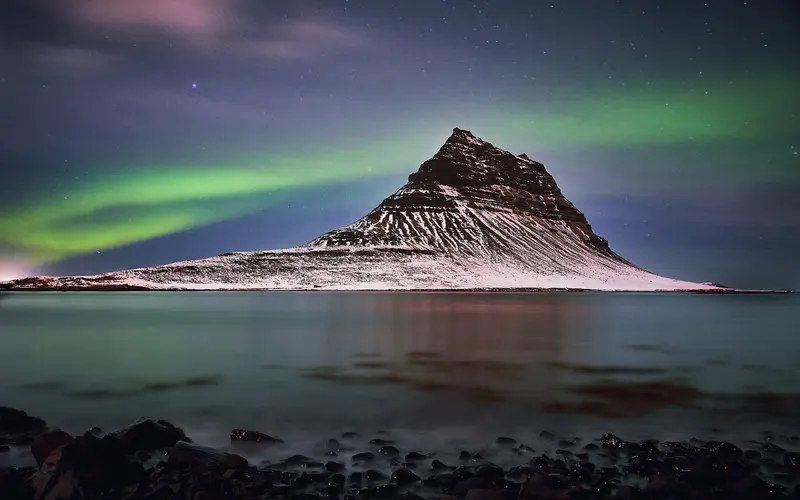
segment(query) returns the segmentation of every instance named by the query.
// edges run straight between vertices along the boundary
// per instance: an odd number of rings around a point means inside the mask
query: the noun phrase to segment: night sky
[[[394,190],[460,126],[515,154],[524,153],[546,165],[566,194],[617,252],[649,270],[678,278],[748,287],[800,287],[800,4],[795,0],[552,0],[548,1],[370,0],[8,0],[0,10],[0,280],[29,273],[85,274],[208,256],[223,252],[293,246],[361,217]]]

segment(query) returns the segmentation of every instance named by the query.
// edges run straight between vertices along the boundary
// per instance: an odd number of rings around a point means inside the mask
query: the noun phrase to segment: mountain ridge
[[[475,136],[466,129],[456,128],[439,150],[408,177],[408,182],[362,218],[346,226],[328,232],[296,248],[222,254],[214,257],[86,277],[39,277],[13,281],[3,288],[14,290],[44,289],[51,290],[388,290],[582,290],[723,292],[731,290],[711,284],[674,280],[647,272],[612,251],[607,240],[594,233],[585,215],[566,198],[545,166],[524,154],[515,155]]]

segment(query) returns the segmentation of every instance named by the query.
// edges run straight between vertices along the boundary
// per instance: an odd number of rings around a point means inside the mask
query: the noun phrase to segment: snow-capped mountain
[[[8,289],[292,289],[368,290],[413,289],[552,289],[724,291],[724,287],[681,281],[658,276],[637,267],[612,251],[605,239],[595,234],[583,214],[564,196],[543,164],[501,149],[457,127],[438,152],[409,177],[408,183],[358,221],[322,235],[301,247],[281,250],[231,253],[194,261],[178,262],[162,266],[116,272],[92,277],[30,278],[9,283]]]

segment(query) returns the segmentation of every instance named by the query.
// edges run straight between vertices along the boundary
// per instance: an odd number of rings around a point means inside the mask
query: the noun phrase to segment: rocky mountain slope
[[[668,279],[640,269],[612,251],[605,239],[595,234],[583,214],[564,196],[545,166],[522,155],[516,156],[480,139],[468,131],[456,128],[438,152],[409,177],[408,183],[364,217],[347,226],[329,232],[300,247],[281,250],[231,253],[205,259],[89,277],[31,278],[7,283],[6,289],[41,289],[72,290],[95,289],[320,289],[343,290],[436,289],[552,289],[721,291],[723,287]]]

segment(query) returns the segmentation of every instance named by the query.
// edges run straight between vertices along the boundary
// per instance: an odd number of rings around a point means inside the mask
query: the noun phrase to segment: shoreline
[[[613,290],[573,288],[459,288],[455,289],[441,288],[408,288],[388,289],[384,288],[344,289],[315,287],[309,288],[185,288],[178,287],[170,288],[156,288],[134,285],[109,285],[76,287],[72,286],[54,287],[16,288],[11,283],[0,283],[0,293],[5,292],[240,292],[318,292],[341,293],[488,293],[496,294],[509,293],[543,294],[552,293],[593,293],[626,294],[684,294],[707,295],[772,295],[795,294],[795,290],[753,290],[726,288],[715,289]]]
[[[727,500],[746,499],[800,498],[800,451],[800,437],[761,433],[759,439],[736,444],[719,440],[657,441],[629,441],[608,432],[592,440],[557,436],[542,430],[536,449],[509,436],[488,436],[480,449],[452,450],[452,454],[407,448],[387,432],[364,433],[348,432],[335,436],[320,436],[320,446],[271,462],[243,457],[284,443],[280,437],[268,435],[269,430],[231,429],[231,453],[196,445],[181,429],[165,421],[142,418],[125,428],[105,434],[96,427],[75,438],[20,410],[0,407],[0,454],[29,451],[37,463],[37,467],[0,467],[0,496],[3,500],[114,499],[134,500],[209,499],[305,499],[386,500],[396,498],[438,500],[568,500],[722,498]]]

